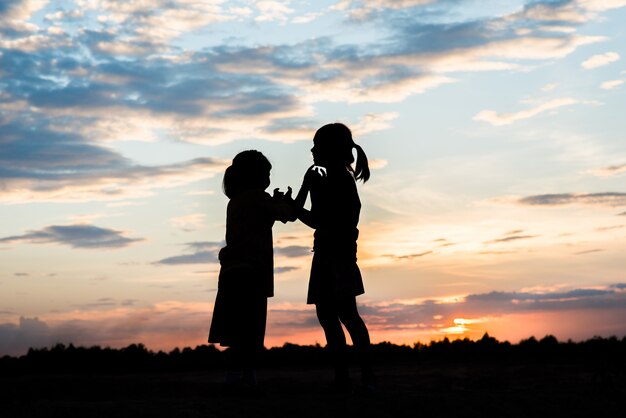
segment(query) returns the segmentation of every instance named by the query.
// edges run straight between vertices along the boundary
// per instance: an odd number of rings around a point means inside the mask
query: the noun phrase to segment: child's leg
[[[245,386],[256,386],[256,370],[264,345],[264,339],[266,326],[267,310],[267,297],[255,295],[251,295],[247,298],[241,300],[245,305],[245,312],[241,327],[241,343],[239,349],[240,363],[242,371],[242,380]]]
[[[338,314],[341,321],[347,328],[359,357],[359,361],[361,366],[363,383],[369,385],[374,383],[374,376],[371,365],[370,354],[370,339],[368,330],[363,320],[359,314],[356,303],[356,298],[353,296],[340,298],[338,301]]]
[[[338,313],[334,301],[326,301],[316,304],[316,310],[318,319],[322,327],[326,337],[328,347],[330,351],[335,371],[335,379],[337,383],[346,384],[349,382],[349,376],[346,358],[346,339],[340,322]]]
[[[228,351],[227,364],[228,370],[226,380],[237,380],[230,383],[241,383],[246,386],[256,386],[256,368],[263,348],[267,313],[267,297],[246,292],[242,292],[237,301],[238,308],[230,310],[233,317],[231,333],[234,338]]]

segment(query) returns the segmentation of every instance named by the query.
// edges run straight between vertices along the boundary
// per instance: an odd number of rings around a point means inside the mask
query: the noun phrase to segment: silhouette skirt
[[[364,287],[361,273],[356,262],[356,257],[352,258],[334,256],[332,253],[316,251],[314,254],[311,269],[308,291],[307,304],[316,304],[345,297],[356,296],[364,293]]]
[[[249,276],[254,273],[248,269],[238,269],[226,273],[220,272],[219,286],[215,302],[209,334],[208,342],[233,347],[231,346],[263,347],[265,333],[267,313],[267,297],[262,288],[251,288],[244,286],[255,278]]]

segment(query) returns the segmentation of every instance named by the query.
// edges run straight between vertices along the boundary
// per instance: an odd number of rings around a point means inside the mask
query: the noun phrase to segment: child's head
[[[223,180],[223,190],[226,196],[231,199],[243,191],[251,189],[259,189],[264,190],[270,185],[270,171],[272,167],[269,161],[261,152],[254,150],[248,150],[239,153],[235,156],[231,165],[226,169]]]
[[[314,137],[314,146],[311,150],[313,155],[315,165],[328,166],[335,166],[340,165],[345,167],[354,173],[356,179],[365,182],[370,178],[370,172],[367,157],[362,148],[353,141],[352,134],[349,128],[345,125],[341,123],[334,123],[325,125],[317,130]],[[356,167],[353,170],[352,165],[355,160],[351,150],[356,147],[357,155]]]

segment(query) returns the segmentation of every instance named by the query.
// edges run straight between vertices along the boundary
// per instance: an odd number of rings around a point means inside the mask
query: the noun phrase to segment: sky
[[[273,164],[271,188],[297,187],[310,163],[313,132],[321,125],[338,121],[347,124],[370,158],[372,180],[358,186],[362,204],[358,258],[367,291],[357,300],[374,342],[389,341],[402,345],[445,338],[479,338],[485,333],[510,342],[551,334],[562,340],[626,334],[626,118],[626,0],[327,0],[323,1],[121,0],[0,0],[0,354],[17,355],[56,343],[118,347],[141,342],[154,351],[205,344],[217,286],[217,252],[224,244],[227,199],[220,190],[223,172],[238,151],[260,149]],[[270,299],[266,345],[326,343],[311,305],[305,304],[313,233],[300,223],[274,225],[276,297]]]

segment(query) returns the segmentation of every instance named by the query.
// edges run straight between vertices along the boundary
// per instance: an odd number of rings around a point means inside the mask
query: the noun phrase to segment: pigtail
[[[354,147],[357,152],[356,166],[354,170],[355,180],[362,180],[364,183],[368,181],[370,177],[370,171],[367,157],[364,151],[360,145],[354,143]]]

